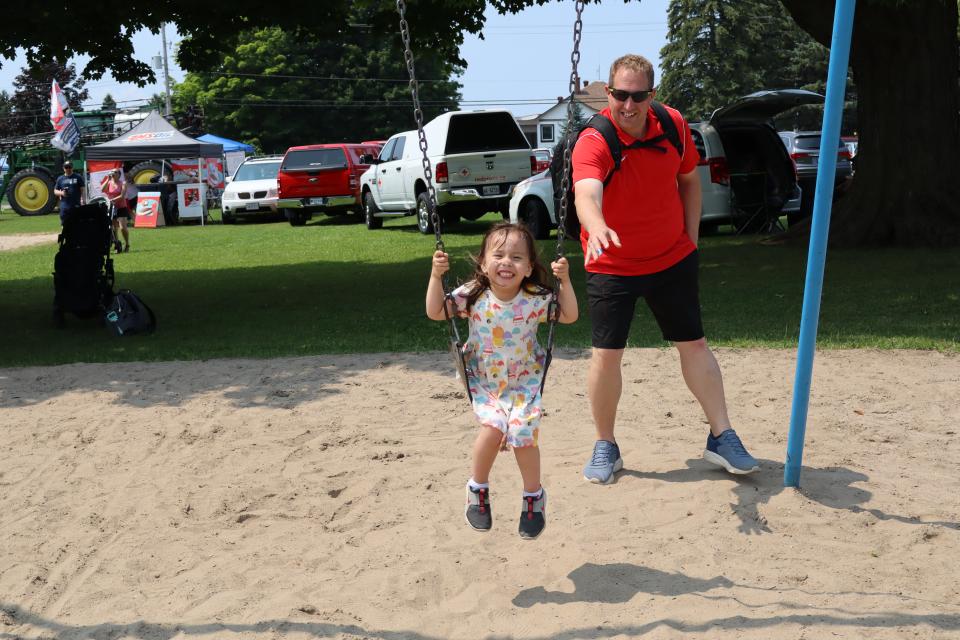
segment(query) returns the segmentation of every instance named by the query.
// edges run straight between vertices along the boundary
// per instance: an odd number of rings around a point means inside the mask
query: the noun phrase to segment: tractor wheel
[[[150,184],[152,179],[161,175],[162,168],[161,163],[151,161],[147,161],[136,164],[126,173],[137,185],[146,184]],[[169,177],[173,177],[168,166],[164,173]]]
[[[11,207],[20,215],[25,216],[45,215],[53,211],[56,205],[56,199],[54,195],[54,182],[51,176],[45,171],[34,169],[24,169],[15,174],[11,180],[8,188],[7,197]]]

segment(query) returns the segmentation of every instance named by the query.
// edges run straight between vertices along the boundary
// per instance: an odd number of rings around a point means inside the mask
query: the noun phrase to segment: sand
[[[44,244],[57,242],[58,233],[32,233],[25,234],[0,235],[0,251],[7,251]]]
[[[521,481],[511,454],[500,456],[492,476],[494,531],[478,535],[464,524],[462,508],[475,423],[444,354],[392,354],[148,364],[85,364],[0,371],[0,638],[375,638],[379,639],[512,638],[563,640],[591,638],[960,638],[960,443],[960,356],[925,352],[832,351],[817,354],[800,491],[782,487],[795,355],[791,351],[718,350],[735,425],[763,469],[751,477],[734,477],[701,461],[706,429],[701,412],[683,385],[671,350],[628,349],[618,431],[626,468],[612,486],[590,485],[580,477],[593,440],[584,388],[587,353],[559,352],[547,386],[542,438],[544,484],[549,493],[547,531],[535,542],[517,537]]]

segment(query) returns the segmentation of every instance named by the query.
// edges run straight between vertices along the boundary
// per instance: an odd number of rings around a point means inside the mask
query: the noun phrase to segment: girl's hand
[[[438,250],[433,254],[431,276],[434,277],[439,278],[448,271],[450,267],[448,254],[442,251]]]
[[[569,263],[565,257],[561,257],[551,263],[551,268],[554,276],[562,282],[569,282]]]

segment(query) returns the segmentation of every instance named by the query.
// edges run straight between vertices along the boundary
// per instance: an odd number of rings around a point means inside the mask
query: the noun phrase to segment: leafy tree
[[[412,107],[403,55],[397,38],[380,38],[361,30],[346,30],[336,38],[320,38],[301,30],[286,31],[275,27],[242,32],[235,40],[232,53],[221,56],[205,70],[192,71],[176,89],[175,102],[178,111],[185,111],[191,104],[202,107],[207,130],[248,142],[266,151],[281,152],[294,144],[379,139],[413,126]],[[417,52],[416,63],[420,94],[425,120],[456,106],[458,84],[447,79],[460,68],[428,49]]]
[[[960,88],[958,84],[958,3],[937,0],[868,0],[857,3],[850,60],[858,91],[857,116],[859,139],[857,173],[850,190],[832,209],[831,240],[838,245],[957,246],[960,242],[960,167],[955,158],[960,136]],[[828,45],[832,35],[834,0],[781,0],[798,24],[821,44]]]
[[[75,64],[64,64],[56,59],[45,63],[28,64],[15,79],[13,83],[14,92],[9,100],[13,118],[8,120],[7,135],[21,135],[44,132],[52,129],[49,119],[50,109],[50,95],[52,80],[56,79],[71,108],[78,111],[89,96],[82,79],[78,79]]]
[[[580,102],[574,99],[573,106],[573,112],[571,122],[569,123],[572,125],[568,128],[566,119],[562,124],[560,130],[560,139],[561,141],[565,139],[569,131],[577,131],[583,127],[587,120]]]
[[[97,79],[108,71],[118,80],[144,86],[156,81],[154,70],[144,62],[135,59],[132,38],[142,28],[157,34],[164,22],[172,22],[183,37],[177,59],[183,69],[204,69],[207,60],[227,51],[239,33],[267,27],[277,27],[292,32],[298,30],[319,38],[336,38],[347,32],[366,32],[377,37],[393,36],[399,30],[395,3],[381,0],[330,0],[312,3],[306,12],[302,0],[274,0],[267,11],[259,0],[234,0],[230,2],[186,3],[173,0],[153,0],[146,2],[131,0],[123,4],[123,10],[74,11],[69,20],[51,20],[49,11],[26,11],[0,23],[0,59],[13,59],[20,48],[25,51],[28,61],[37,62],[56,58],[67,59],[75,55],[90,56],[84,71],[86,78]],[[439,56],[462,65],[459,50],[465,32],[479,33],[487,0],[407,0],[406,16],[411,28],[413,43],[417,51],[433,51]],[[503,11],[500,0],[493,0],[492,4]]]
[[[8,126],[13,117],[13,111],[11,97],[6,91],[0,91],[0,138],[6,137],[11,134],[8,133]]]
[[[802,88],[823,93],[830,52],[797,26],[779,0],[673,0],[668,7],[669,34],[667,43],[661,51],[663,76],[658,93],[661,99],[679,109],[691,119],[706,119],[715,109],[729,104],[747,94],[763,89]],[[819,129],[823,111],[821,104],[791,110],[778,121],[780,128]],[[851,80],[848,84],[851,99],[847,129],[855,129],[855,89]]]
[[[117,104],[115,100],[111,94],[107,93],[104,97],[100,109],[104,111],[115,111],[117,108]]]

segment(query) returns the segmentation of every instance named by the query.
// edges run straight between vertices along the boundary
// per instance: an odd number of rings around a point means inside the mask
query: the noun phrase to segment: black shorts
[[[119,208],[114,205],[112,213],[112,219],[116,220],[120,218],[126,218],[128,221],[132,219],[130,210],[127,208]]]
[[[643,297],[654,316],[665,340],[672,342],[686,342],[704,338],[698,292],[698,252],[694,251],[675,265],[657,273],[635,276],[627,276],[587,273],[586,278],[589,310],[592,326],[592,343],[595,348],[614,349],[625,349],[637,299]]]

